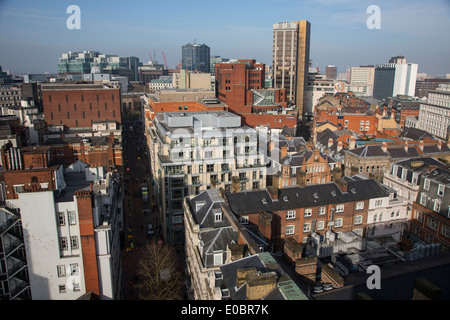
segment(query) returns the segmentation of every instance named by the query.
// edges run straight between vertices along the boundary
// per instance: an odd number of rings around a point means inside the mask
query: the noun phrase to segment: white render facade
[[[149,137],[151,157],[151,165],[157,187],[157,191],[161,196],[161,202],[163,230],[166,241],[173,243],[180,243],[184,242],[183,212],[182,203],[184,197],[196,195],[205,190],[215,188],[230,191],[238,186],[239,191],[266,188],[266,157],[264,151],[260,152],[258,148],[258,136],[255,129],[241,125],[241,117],[224,111],[213,111],[211,112],[171,113],[157,114]]]
[[[85,271],[98,273],[101,300],[120,299],[122,274],[119,235],[119,231],[122,226],[122,206],[123,192],[110,172],[100,185],[98,180],[92,187],[94,195],[94,205],[92,209],[94,230],[95,247],[98,271],[85,270],[82,251],[79,215],[76,197],[69,190],[72,185],[69,180],[65,196],[57,199],[52,191],[43,191],[19,193],[19,199],[7,200],[8,206],[19,209],[21,215],[30,281],[31,295],[33,300],[75,300],[87,293],[85,282]],[[76,189],[89,190],[89,183],[77,184]],[[75,173],[67,173],[68,176]]]
[[[446,140],[450,138],[449,134],[450,120],[450,85],[441,85],[437,90],[429,92],[427,102],[420,104],[419,118],[416,127],[429,133],[439,138]]]
[[[368,238],[391,237],[394,241],[399,242],[403,233],[406,229],[406,223],[410,216],[408,213],[408,201],[404,198],[398,197],[394,190],[390,189],[388,197],[376,198],[370,199],[367,220],[367,234]]]

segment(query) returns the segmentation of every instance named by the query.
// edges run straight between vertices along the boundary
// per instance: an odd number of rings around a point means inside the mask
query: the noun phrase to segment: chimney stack
[[[356,140],[355,136],[351,136],[350,138],[349,147],[350,150],[355,148],[356,146]]]
[[[386,153],[387,151],[387,142],[382,142],[382,143],[381,147],[382,151]]]
[[[328,148],[332,148],[331,147],[333,144],[333,139],[331,138],[329,138],[328,143]]]

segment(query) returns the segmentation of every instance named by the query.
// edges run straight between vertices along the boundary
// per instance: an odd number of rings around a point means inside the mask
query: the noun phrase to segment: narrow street
[[[148,152],[142,124],[141,122],[129,122],[124,124],[123,148],[124,170],[124,187],[125,191],[124,202],[124,224],[125,228],[122,252],[122,258],[124,287],[123,294],[125,300],[137,300],[137,293],[131,286],[139,260],[141,255],[141,251],[147,242],[161,239],[157,233],[158,225],[156,212],[152,211],[153,188],[151,187],[152,181],[151,172],[149,167]],[[146,183],[148,187],[148,201],[144,202],[142,195],[142,183]],[[154,235],[147,235],[147,228],[150,223],[153,227]]]

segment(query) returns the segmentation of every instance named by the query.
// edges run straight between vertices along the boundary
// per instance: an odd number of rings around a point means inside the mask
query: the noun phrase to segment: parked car
[[[316,286],[314,288],[314,293],[320,293],[324,291],[323,287],[320,285]]]
[[[154,233],[153,227],[152,224],[148,224],[147,229],[147,235],[153,235]]]

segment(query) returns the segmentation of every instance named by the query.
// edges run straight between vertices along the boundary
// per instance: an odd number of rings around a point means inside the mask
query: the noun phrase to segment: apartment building
[[[27,258],[24,243],[23,227],[21,217],[19,211],[2,204],[0,208],[0,296],[0,300],[31,300],[30,280],[28,272]]]
[[[384,173],[390,172],[392,163],[402,160],[413,158],[431,157],[435,159],[443,159],[448,161],[450,154],[450,146],[439,141],[434,140],[404,141],[373,143],[362,146],[349,150],[345,150],[344,169],[344,175],[351,176],[357,174],[362,174],[370,178],[375,179],[380,182],[383,181]]]
[[[449,133],[450,123],[450,84],[445,85],[441,84],[437,90],[433,90],[428,93],[428,99],[426,102],[420,103],[420,108],[418,116],[418,122],[416,125],[417,128],[425,131],[439,138],[447,141],[450,137]]]
[[[450,252],[450,185],[450,170],[439,167],[425,173],[421,177],[417,198],[413,206],[413,211],[410,228],[410,233],[421,240],[424,244],[433,244],[439,246],[440,252],[445,253]]]
[[[119,175],[112,173],[106,174],[98,181],[87,180],[90,175],[85,172],[65,172],[66,186],[63,193],[57,193],[48,188],[35,188],[18,192],[18,198],[6,200],[7,206],[19,210],[22,224],[27,227],[22,229],[27,262],[31,295],[34,300],[75,300],[86,294],[91,294],[100,299],[121,299],[121,261],[119,231],[123,228],[122,195]]]
[[[397,191],[398,196],[408,200],[409,207],[408,208],[410,214],[411,212],[413,203],[417,198],[422,175],[436,167],[444,166],[444,163],[430,157],[425,157],[421,158],[412,158],[392,163],[391,170],[384,173],[383,184]]]
[[[217,294],[210,286],[215,283],[215,279],[221,265],[241,258],[247,254],[258,254],[261,250],[259,246],[242,226],[230,211],[225,206],[225,201],[217,188],[205,191],[190,199],[186,197],[183,202],[184,214],[186,259],[190,286],[189,290],[190,294],[190,299],[197,300],[215,300]]]
[[[284,251],[288,239],[303,246],[303,250],[315,235],[324,236],[331,231],[337,239],[342,234],[352,232],[362,237],[366,237],[369,211],[369,202],[373,199],[384,198],[389,196],[388,192],[374,180],[346,180],[342,179],[332,183],[279,189],[271,187],[262,190],[236,193],[227,193],[226,197],[231,210],[239,219],[242,224],[252,224],[258,227],[261,234],[269,243],[271,250],[276,251]],[[263,223],[265,214],[271,217],[268,223]]]
[[[222,188],[227,191],[232,192],[264,188],[266,183],[266,172],[265,153],[259,150],[257,132],[253,129],[241,124],[241,117],[225,111],[212,111],[214,112],[160,113],[156,114],[151,128],[148,128],[153,175],[157,185],[160,201],[162,228],[165,240],[172,243],[182,243],[184,239],[183,214],[182,204],[184,197],[196,195],[207,189]]]

